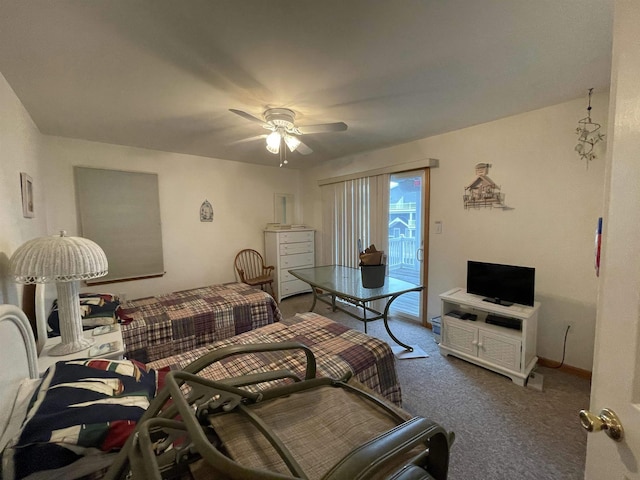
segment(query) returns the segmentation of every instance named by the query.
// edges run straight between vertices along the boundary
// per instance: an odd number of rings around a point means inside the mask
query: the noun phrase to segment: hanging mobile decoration
[[[601,125],[597,123],[592,122],[590,114],[592,108],[591,105],[591,99],[593,88],[590,88],[588,93],[589,97],[588,107],[587,109],[588,113],[587,116],[579,121],[579,125],[576,129],[576,133],[578,134],[578,143],[575,147],[575,151],[579,154],[580,158],[588,163],[597,157],[594,151],[594,148],[597,143],[604,139],[605,135],[599,132]]]

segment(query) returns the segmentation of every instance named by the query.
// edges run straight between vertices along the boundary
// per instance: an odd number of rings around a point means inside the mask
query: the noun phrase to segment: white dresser
[[[313,267],[315,263],[314,230],[303,228],[298,229],[278,230],[265,230],[265,264],[274,266],[274,286],[276,299],[279,303],[283,298],[296,294],[311,291],[310,286],[289,274],[288,270],[300,268]]]

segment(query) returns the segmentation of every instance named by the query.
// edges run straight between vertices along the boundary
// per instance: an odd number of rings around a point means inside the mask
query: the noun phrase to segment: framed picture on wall
[[[22,171],[20,175],[21,181],[22,204],[23,212],[23,217],[30,218],[34,218],[34,204],[33,183],[33,179],[27,174]]]

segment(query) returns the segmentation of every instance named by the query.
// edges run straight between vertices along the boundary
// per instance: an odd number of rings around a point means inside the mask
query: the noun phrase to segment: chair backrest
[[[235,259],[235,266],[241,281],[249,280],[263,275],[264,265],[264,261],[262,255],[258,252],[252,249],[244,249],[238,253]]]

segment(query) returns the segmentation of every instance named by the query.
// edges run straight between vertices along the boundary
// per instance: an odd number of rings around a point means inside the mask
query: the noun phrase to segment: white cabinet
[[[265,230],[265,260],[268,265],[274,265],[274,286],[276,299],[279,303],[285,297],[300,293],[311,291],[309,284],[305,283],[291,275],[288,270],[299,268],[313,267],[315,263],[314,230],[308,229],[293,229],[277,231]]]
[[[466,293],[465,289],[456,288],[440,295],[442,311],[442,316],[440,352],[444,355],[453,355],[510,377],[514,383],[524,386],[527,378],[537,363],[536,349],[537,321],[540,302],[535,302],[533,307],[515,304],[509,307],[484,302],[482,297]],[[487,317],[493,318],[500,323],[504,321],[518,326],[520,328],[509,328],[499,325],[487,323]],[[476,321],[454,317],[455,313],[475,315]]]

